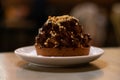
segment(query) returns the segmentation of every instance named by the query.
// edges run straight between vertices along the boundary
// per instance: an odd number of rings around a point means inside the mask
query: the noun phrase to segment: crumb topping
[[[52,16],[54,17],[49,16],[47,21],[45,23],[39,30],[38,36],[36,38],[36,44],[39,44],[41,48],[60,48],[64,47],[69,48],[86,47],[90,46],[89,45],[90,39],[91,41],[90,35],[86,34],[85,35],[82,29],[82,26],[80,24],[78,19],[72,16],[66,15],[62,15],[64,16]]]

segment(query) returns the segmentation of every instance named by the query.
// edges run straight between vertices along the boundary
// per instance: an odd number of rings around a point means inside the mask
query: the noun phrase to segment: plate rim
[[[90,50],[92,48],[95,48],[101,50],[101,53],[92,55],[88,55],[78,56],[56,56],[58,57],[54,56],[44,56],[40,55],[36,56],[30,55],[23,55],[26,53],[23,52],[19,53],[19,50],[27,48],[34,48],[32,47],[36,48],[33,46],[23,46],[25,47],[21,47],[14,50],[14,52],[16,55],[28,57],[37,58],[45,58],[49,59],[47,58],[52,59],[59,59],[64,58],[64,59],[77,58],[84,58],[91,57],[100,56],[104,54],[104,50],[101,48],[93,46],[90,46]]]

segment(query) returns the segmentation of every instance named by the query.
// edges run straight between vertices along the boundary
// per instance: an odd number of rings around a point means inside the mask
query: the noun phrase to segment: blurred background
[[[81,23],[84,27],[84,31],[92,36],[92,40],[91,44],[94,46],[103,47],[116,47],[120,46],[120,1],[118,0],[0,0],[0,52],[7,51],[13,51],[17,48],[25,46],[34,45],[35,37],[36,36],[38,32],[38,28],[40,28],[44,23],[47,19],[48,16],[66,15],[66,14],[74,16],[79,19]]]

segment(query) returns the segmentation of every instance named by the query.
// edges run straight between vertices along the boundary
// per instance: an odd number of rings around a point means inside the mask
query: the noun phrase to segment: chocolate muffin
[[[77,56],[88,55],[89,53],[90,47],[90,43],[91,39],[89,34],[85,34],[83,31],[81,24],[80,25],[79,20],[72,16],[66,15],[62,15],[64,16],[52,16],[54,17],[49,16],[48,19],[45,23],[39,30],[38,32],[39,32],[35,39],[35,45],[36,51],[38,55],[49,56]]]

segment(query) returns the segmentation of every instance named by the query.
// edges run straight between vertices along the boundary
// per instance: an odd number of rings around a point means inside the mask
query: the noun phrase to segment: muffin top
[[[64,16],[52,16],[54,17],[49,16],[47,20],[41,28],[39,29],[38,34],[36,37],[35,41],[35,45],[36,44],[40,45],[41,48],[74,48],[83,47],[87,47],[91,46],[89,44],[91,39],[89,34],[85,34],[83,31],[82,26],[80,24],[79,20],[76,18],[72,16],[66,15],[62,15]]]

